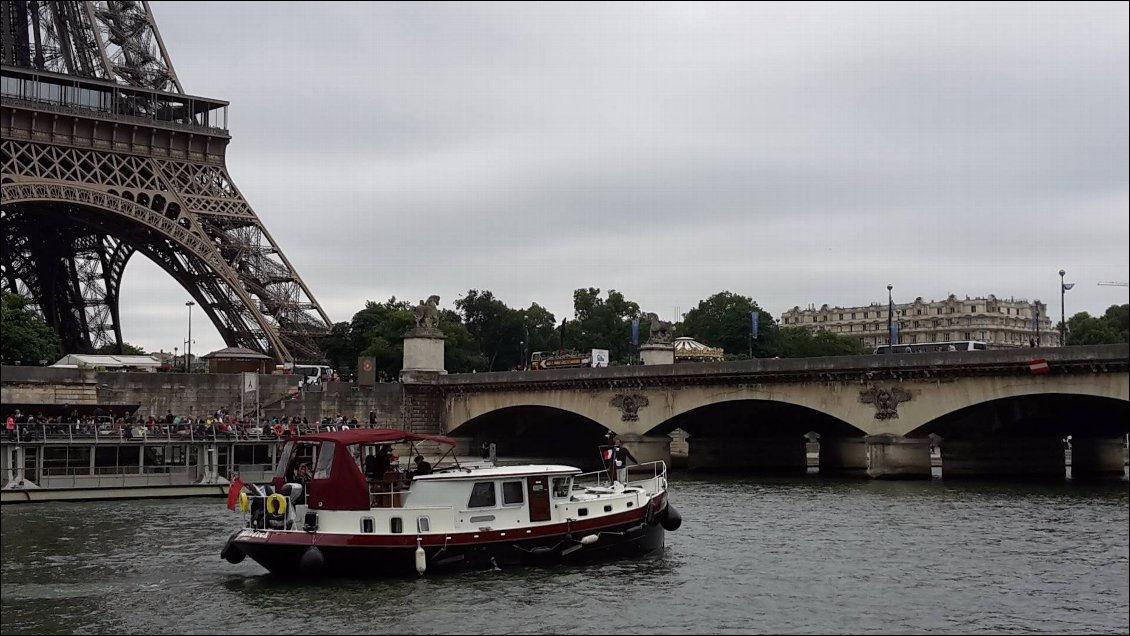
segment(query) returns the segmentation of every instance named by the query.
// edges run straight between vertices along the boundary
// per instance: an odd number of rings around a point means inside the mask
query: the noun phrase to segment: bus
[[[540,351],[532,353],[530,361],[530,369],[535,370],[565,368],[592,367],[592,357],[591,353]]]
[[[897,344],[893,346],[893,353],[912,353],[935,352],[968,351],[988,350],[988,345],[984,341],[960,340],[958,341],[934,342]],[[881,345],[874,350],[874,354],[892,353],[890,345]]]

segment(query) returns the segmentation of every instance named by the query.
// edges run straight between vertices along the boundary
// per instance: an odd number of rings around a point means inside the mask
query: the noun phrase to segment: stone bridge
[[[1064,474],[1065,439],[1070,436],[1073,477],[1123,475],[1126,434],[1130,428],[1129,345],[1099,346],[796,359],[765,359],[735,362],[447,375],[432,379],[442,395],[441,432],[458,437],[497,441],[502,453],[522,455],[550,448],[562,455],[592,453],[607,429],[617,433],[639,460],[670,459],[671,432],[678,430],[688,435],[688,463],[691,468],[805,471],[807,444],[818,438],[820,472],[863,472],[874,477],[929,477],[932,450],[940,450],[946,477],[1010,475],[1060,477]],[[1047,360],[1049,373],[1034,374],[1031,364],[1036,359]]]

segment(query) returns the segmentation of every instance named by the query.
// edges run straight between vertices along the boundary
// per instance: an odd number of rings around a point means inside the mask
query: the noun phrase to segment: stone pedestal
[[[435,374],[445,374],[444,355],[444,334],[438,330],[432,329],[416,329],[405,334],[403,342],[403,367],[401,373],[401,378],[410,380],[417,375],[429,376]]]
[[[1065,479],[1065,449],[1063,440],[1057,437],[1035,438],[1016,437],[1012,438],[1000,438],[965,440],[946,439],[941,445],[942,475],[944,479],[977,478],[1012,478],[1047,479],[1060,480]]]
[[[1123,436],[1116,438],[1072,438],[1071,443],[1071,474],[1073,480],[1100,479],[1122,479],[1125,473],[1126,447]]]
[[[850,475],[863,476],[867,474],[867,445],[864,437],[850,438],[835,438],[823,436],[819,439],[819,471],[821,475]]]
[[[644,365],[669,365],[674,364],[674,346],[670,344],[655,344],[649,343],[641,346],[640,349],[641,360]]]
[[[872,478],[881,479],[931,479],[930,439],[909,438],[887,434],[869,436],[865,438],[867,464],[867,475]]]
[[[655,461],[663,461],[670,470],[671,464],[671,438],[667,436],[645,436],[630,434],[626,434],[617,436],[639,464]]]
[[[769,438],[709,438],[696,435],[688,439],[688,470],[726,472],[727,471],[781,474],[789,473],[802,474],[807,473],[807,440],[804,436]]]

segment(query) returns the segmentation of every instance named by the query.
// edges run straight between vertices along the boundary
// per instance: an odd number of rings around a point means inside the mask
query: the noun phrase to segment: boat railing
[[[650,492],[648,486],[652,485],[657,489],[666,489],[667,465],[662,459],[628,466],[629,477],[626,486],[639,486]],[[616,480],[610,469],[604,469],[583,473],[574,477],[574,488],[588,489],[592,487],[603,488],[610,488]]]
[[[15,423],[11,429],[4,429],[3,442],[13,442],[17,444],[47,442],[86,443],[165,442],[215,442],[245,440],[254,441],[272,441],[282,438],[260,428],[241,424],[235,429],[222,431],[216,426],[159,423],[151,425],[142,423],[74,422],[32,423]]]

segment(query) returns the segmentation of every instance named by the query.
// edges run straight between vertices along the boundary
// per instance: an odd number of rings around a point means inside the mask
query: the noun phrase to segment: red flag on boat
[[[1050,373],[1050,367],[1045,359],[1038,359],[1030,362],[1029,366],[1030,370],[1033,375],[1045,374]]]
[[[239,498],[239,494],[243,488],[243,482],[237,477],[231,484],[229,489],[227,501],[227,508],[230,510],[236,510],[236,506]]]

